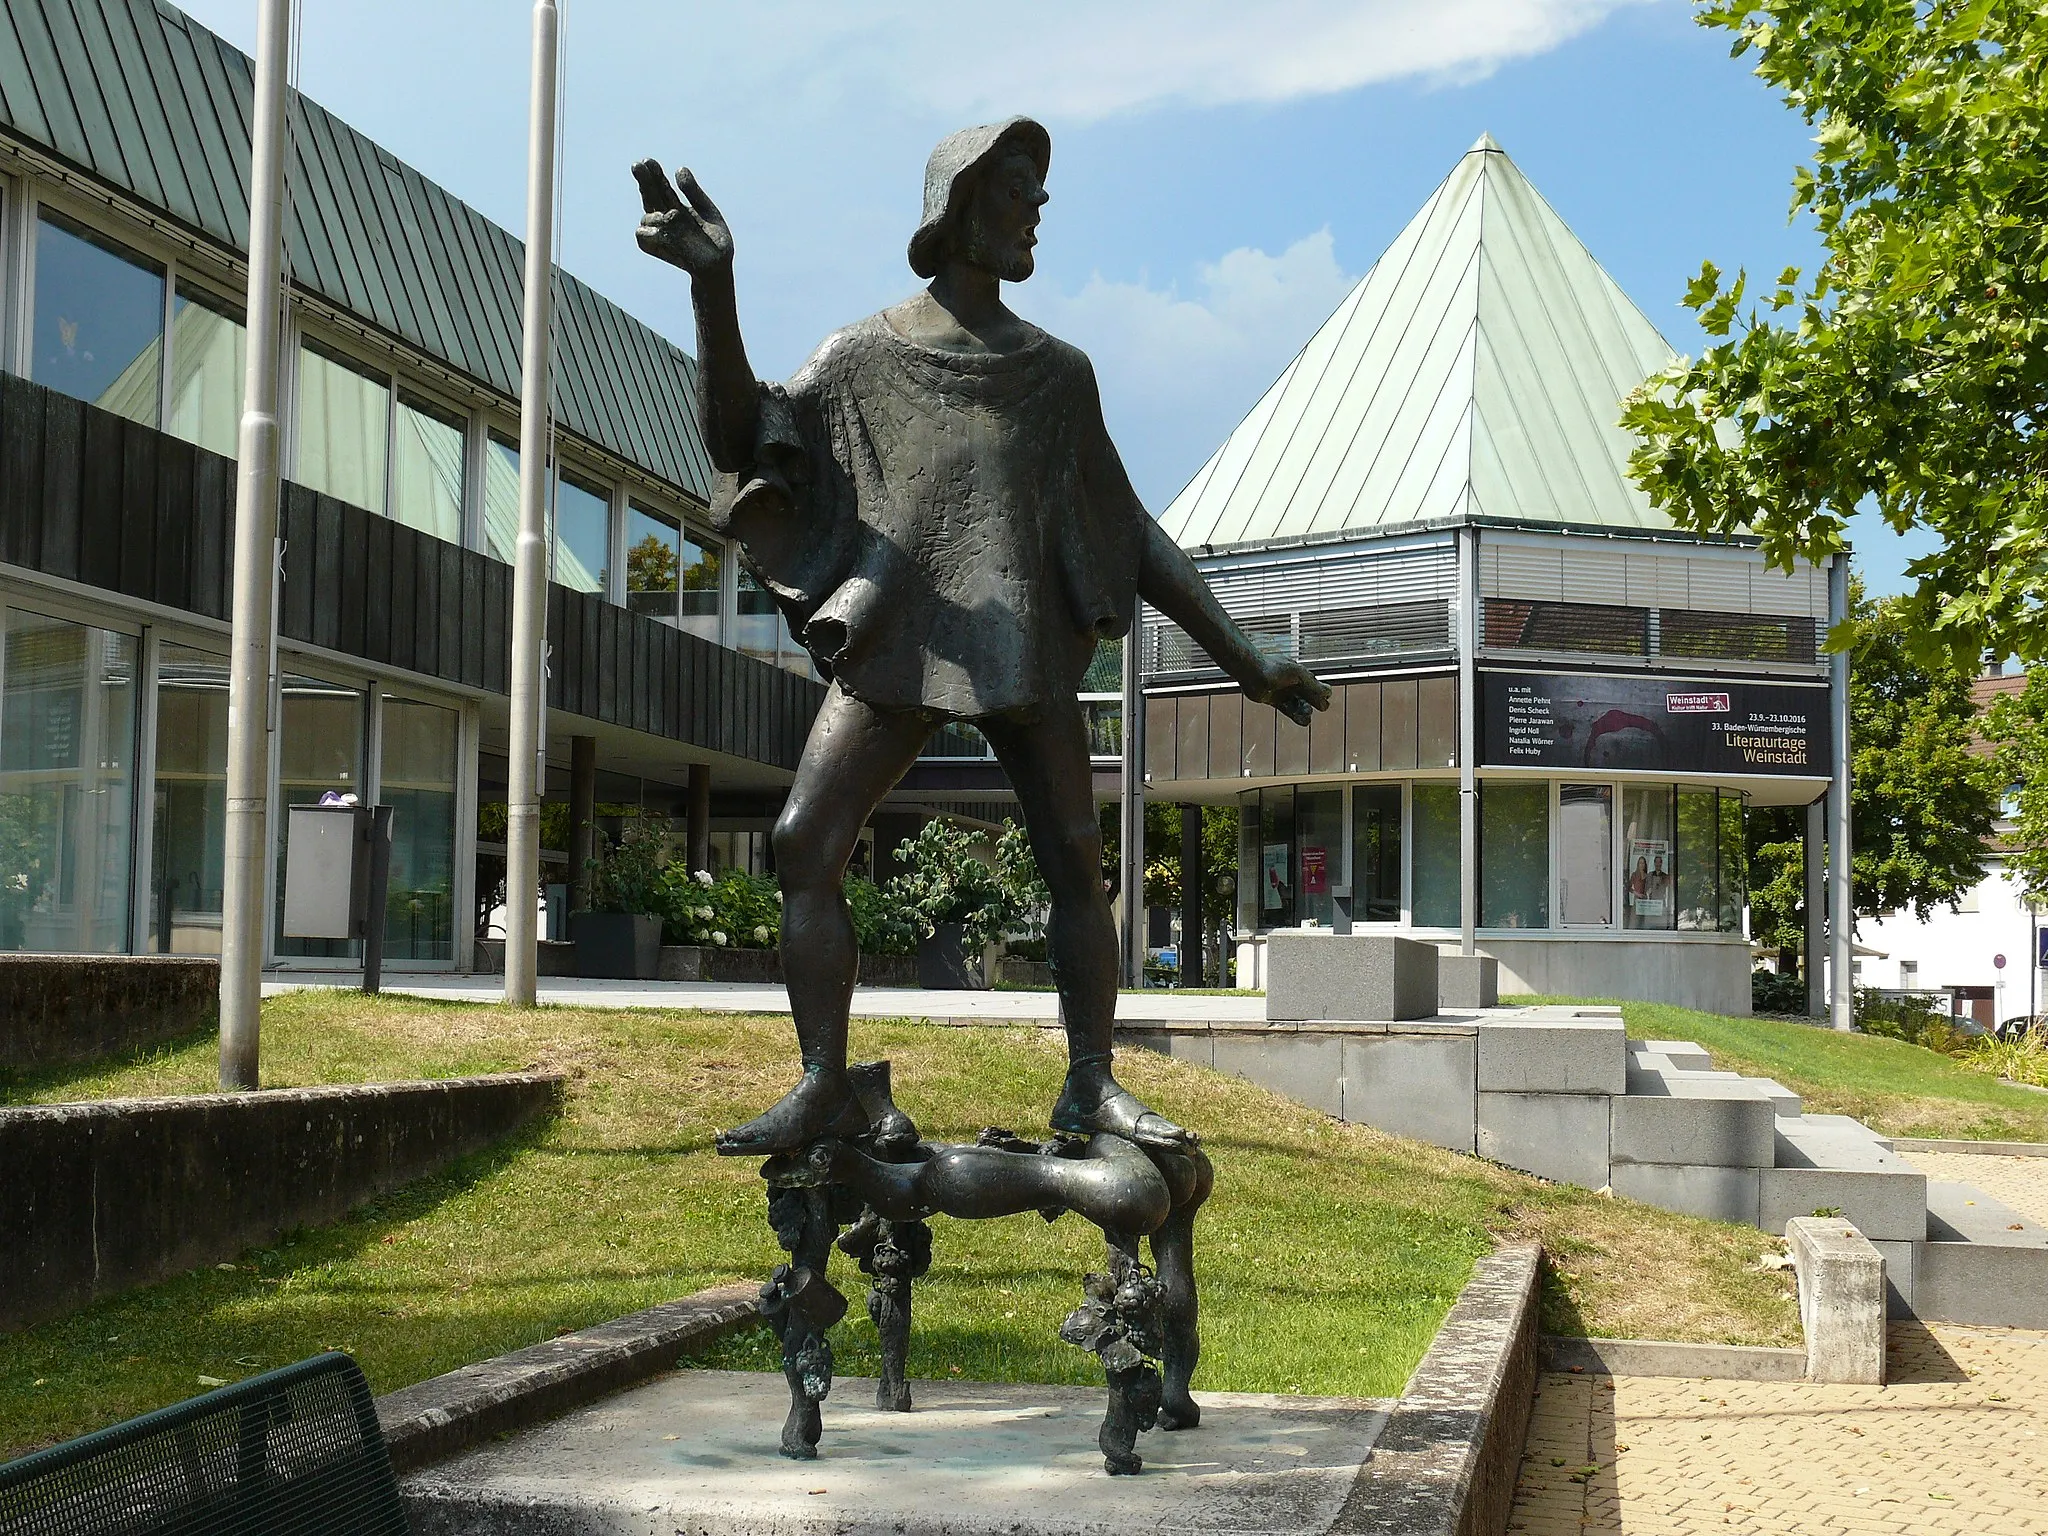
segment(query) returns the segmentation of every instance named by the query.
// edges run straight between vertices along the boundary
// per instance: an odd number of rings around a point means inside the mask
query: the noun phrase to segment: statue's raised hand
[[[1305,668],[1294,662],[1269,662],[1258,684],[1247,690],[1257,701],[1267,703],[1299,725],[1308,726],[1313,712],[1328,709],[1332,696],[1331,689]]]
[[[645,211],[637,231],[637,242],[643,251],[685,270],[695,278],[730,269],[733,257],[733,242],[729,228],[713,202],[706,195],[688,168],[677,170],[672,188],[659,163],[651,159],[638,162],[632,169],[641,191]]]

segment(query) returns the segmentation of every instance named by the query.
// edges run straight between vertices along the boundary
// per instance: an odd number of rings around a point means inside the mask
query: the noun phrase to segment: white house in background
[[[2042,915],[2026,903],[2018,880],[2007,872],[2006,852],[2014,829],[2008,800],[1989,843],[1984,879],[1961,899],[1958,911],[1941,906],[1923,923],[1907,911],[1857,923],[1856,940],[1880,955],[1857,960],[1856,980],[1861,985],[1947,993],[1952,1011],[1986,1025],[2020,1015],[2048,1011],[2048,975],[2039,967]],[[1973,694],[1981,711],[2002,695],[2019,692],[2025,676],[1994,671],[1974,681]]]

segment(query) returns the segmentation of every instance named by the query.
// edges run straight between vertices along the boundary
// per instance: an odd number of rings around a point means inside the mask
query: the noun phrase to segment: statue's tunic
[[[1147,516],[1105,431],[1093,371],[1084,353],[1034,328],[1022,349],[1000,355],[942,351],[904,338],[879,314],[832,335],[787,386],[764,386],[754,462],[719,483],[712,511],[718,524],[742,543],[749,568],[770,588],[823,673],[869,705],[955,718],[1031,714],[1048,701],[1073,698],[1097,643],[1129,628]]]

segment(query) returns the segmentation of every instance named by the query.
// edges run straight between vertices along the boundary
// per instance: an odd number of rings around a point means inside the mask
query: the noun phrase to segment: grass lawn
[[[53,1441],[202,1391],[202,1376],[230,1380],[335,1346],[355,1354],[378,1392],[726,1280],[762,1276],[777,1259],[754,1164],[716,1158],[710,1136],[766,1103],[790,1080],[793,1049],[781,1018],[554,1008],[535,1010],[308,991],[265,1003],[264,1070],[268,1086],[423,1078],[545,1065],[571,1074],[568,1110],[559,1121],[373,1204],[346,1220],[0,1340],[0,1456]],[[1538,1236],[1558,1261],[1545,1315],[1549,1330],[1774,1344],[1798,1338],[1785,1278],[1750,1268],[1773,1242],[1752,1229],[1711,1224],[1539,1180],[1329,1119],[1244,1083],[1142,1051],[1122,1057],[1123,1078],[1159,1109],[1201,1130],[1219,1176],[1197,1232],[1204,1352],[1197,1388],[1373,1395],[1396,1393],[1479,1256],[1496,1237]],[[1074,1216],[1049,1225],[1035,1215],[981,1223],[937,1221],[935,1268],[918,1289],[912,1374],[1095,1383],[1095,1360],[1054,1336],[1101,1239]],[[1058,1035],[1035,1029],[960,1029],[855,1020],[855,1053],[894,1060],[900,1100],[930,1136],[966,1139],[991,1122],[1030,1132],[1052,1101],[1065,1058]],[[124,1063],[0,1082],[0,1099],[22,1102],[211,1091],[217,1066],[210,1036]],[[874,1339],[849,1261],[833,1272],[856,1301],[836,1337],[844,1371],[873,1370]],[[758,1332],[720,1347],[717,1363],[769,1366],[772,1348]]]
[[[1810,1111],[1851,1115],[1875,1129],[1897,1136],[2048,1142],[2048,1093],[2009,1085],[1926,1048],[1877,1036],[1850,1033],[1777,1019],[1726,1017],[1666,1005],[1621,1003],[1629,1035],[1634,1038],[1692,1040],[1709,1050],[1716,1068],[1773,1078],[1801,1095]]]

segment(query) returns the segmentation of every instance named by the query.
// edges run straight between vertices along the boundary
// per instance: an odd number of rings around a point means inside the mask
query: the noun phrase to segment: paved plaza
[[[2048,1333],[1907,1322],[1892,1326],[1889,1387],[1549,1374],[1541,1379],[1509,1531],[1532,1536],[1682,1536],[1735,1532],[1772,1536],[1841,1532],[1909,1535],[2036,1536],[2048,1526]]]
[[[673,1008],[720,1012],[789,1014],[788,993],[780,984],[611,980],[543,977],[537,987],[542,1004],[603,1008]],[[1021,1022],[1052,1022],[1058,1019],[1058,997],[1050,991],[943,990],[908,987],[858,987],[852,998],[852,1012],[856,1017],[1015,1020]],[[1265,1023],[1265,997],[1254,993],[1216,995],[1159,989],[1119,994],[1116,1017],[1123,1023],[1174,1021]],[[503,1000],[503,978],[495,975],[395,974],[386,972],[383,991],[445,1000],[493,1003]],[[270,975],[264,981],[265,996],[304,988],[359,985],[358,978],[314,975]]]

